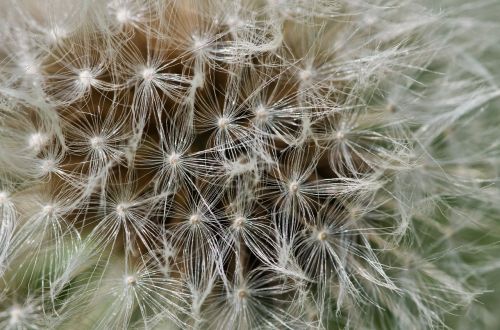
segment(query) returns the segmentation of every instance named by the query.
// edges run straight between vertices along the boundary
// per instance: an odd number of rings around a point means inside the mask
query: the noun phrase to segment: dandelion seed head
[[[288,186],[288,191],[289,189],[290,194],[294,195],[298,193],[300,187],[298,182],[296,181],[291,181]]]
[[[317,239],[320,241],[324,241],[328,238],[328,234],[324,231],[320,231],[317,235]]]
[[[485,10],[462,1],[439,10],[430,7],[431,0],[397,1],[397,6],[381,5],[384,1],[302,0],[230,1],[125,0],[93,1],[48,0],[48,10],[37,11],[21,1],[8,1],[0,31],[0,279],[0,328],[59,328],[80,322],[97,329],[160,328],[219,329],[327,329],[333,326],[362,329],[378,324],[390,328],[442,328],[451,314],[476,301],[477,293],[484,291],[479,259],[471,265],[468,253],[481,251],[487,273],[492,259],[479,242],[466,242],[469,231],[496,230],[491,214],[498,214],[498,141],[494,101],[500,98],[498,75],[483,56],[496,52],[495,20],[479,20],[472,12]],[[12,297],[15,302],[25,293],[35,294],[20,306],[3,303]],[[480,280],[469,281],[471,272]]]
[[[264,107],[263,105],[259,105],[255,110],[255,117],[256,121],[261,122],[259,123],[264,123],[268,121],[270,116],[269,110]]]
[[[89,142],[92,149],[97,150],[102,150],[106,145],[106,141],[105,137],[101,136],[94,136],[89,139]]]
[[[198,213],[193,213],[189,218],[189,223],[194,226],[201,224],[202,220],[200,214]]]
[[[47,216],[52,216],[54,214],[55,210],[55,206],[52,204],[47,204],[42,207],[42,213]]]
[[[128,203],[119,203],[118,205],[117,203],[115,210],[116,214],[120,217],[124,217],[127,215],[128,211],[128,210],[130,206]]]
[[[8,203],[9,201],[9,192],[1,190],[0,191],[0,205],[4,205]]]
[[[38,64],[36,64],[33,60],[27,59],[23,59],[19,64],[19,66],[23,69],[26,74],[27,75],[31,76],[38,75],[40,72],[40,68]]]
[[[95,82],[95,78],[91,71],[87,70],[83,70],[78,74],[79,80],[83,87],[88,87],[92,86]]]
[[[229,16],[225,17],[225,22],[231,29],[235,29],[240,27],[244,25],[244,21],[241,20],[240,17],[239,17],[235,15],[227,15]]]
[[[47,159],[43,159],[40,164],[40,171],[42,175],[45,175],[56,172],[57,168],[57,162],[53,159],[49,159],[51,158]]]
[[[242,229],[245,225],[246,221],[245,217],[241,216],[236,216],[233,222],[233,227],[236,229]]]
[[[138,280],[136,276],[132,275],[128,275],[124,277],[124,282],[126,286],[135,286],[137,284]]]
[[[192,46],[193,50],[197,51],[201,50],[206,47],[209,43],[209,40],[205,37],[200,36],[196,34],[194,34],[190,37],[192,38]]]
[[[121,24],[125,24],[129,22],[131,20],[132,16],[131,11],[126,8],[120,8],[116,10],[115,16],[117,21]]]
[[[311,81],[313,79],[314,75],[314,71],[311,69],[304,69],[299,71],[298,76],[301,82],[307,83]]]
[[[339,131],[335,132],[335,138],[340,141],[343,141],[345,139],[346,135],[345,131],[341,130],[337,130]]]
[[[142,68],[141,75],[144,80],[144,81],[148,82],[152,81],[155,77],[156,74],[156,70],[155,69],[150,67],[147,67],[143,69]]]
[[[54,26],[49,30],[48,34],[51,41],[51,42],[56,43],[60,42],[60,41],[68,36],[68,30],[61,26]]]
[[[397,106],[393,103],[389,103],[387,106],[387,108],[388,112],[393,113],[395,113],[397,110]]]
[[[167,160],[170,165],[170,166],[174,167],[178,166],[181,159],[181,154],[174,152],[173,152],[167,156]]]
[[[28,148],[36,152],[40,151],[46,146],[49,141],[48,135],[44,133],[40,132],[36,132],[29,135],[28,140]]]
[[[11,326],[15,326],[20,323],[23,317],[24,317],[24,313],[23,309],[19,306],[18,305],[14,305],[9,309],[9,313],[10,317],[9,324]]]
[[[220,117],[217,122],[217,125],[219,129],[224,130],[228,128],[228,126],[231,122],[229,118],[222,116],[224,117]]]
[[[237,292],[237,296],[239,300],[245,300],[249,297],[249,293],[248,290],[244,289],[239,289]]]
[[[176,249],[171,245],[167,243],[167,244],[164,245],[162,249],[162,254],[165,259],[167,259],[167,260],[175,257],[177,253]]]
[[[202,74],[200,73],[195,73],[191,81],[191,86],[196,89],[201,89],[204,87],[205,81],[205,80]]]

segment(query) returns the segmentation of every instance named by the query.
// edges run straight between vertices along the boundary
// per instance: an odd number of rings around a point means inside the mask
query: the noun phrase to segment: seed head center
[[[178,164],[180,160],[180,155],[178,153],[172,152],[168,157],[168,161],[170,165],[174,167],[174,166],[178,165]]]
[[[153,80],[155,76],[156,72],[154,68],[144,68],[141,73],[142,76],[145,81],[149,81],[148,82]]]
[[[43,174],[47,174],[50,173],[55,172],[56,168],[56,163],[54,160],[50,159],[47,159],[43,161],[40,167]]]
[[[125,216],[129,206],[125,203],[119,203],[116,207],[116,212],[118,215],[122,217]]]
[[[124,24],[128,22],[131,18],[131,13],[128,9],[124,8],[121,8],[117,10],[116,15],[115,15],[118,22]]]
[[[41,149],[45,146],[48,140],[47,136],[44,134],[40,132],[36,132],[36,133],[31,134],[28,139],[28,147],[33,150],[38,152]]]
[[[299,185],[298,182],[294,181],[289,184],[289,189],[290,193],[295,194],[297,193],[299,189]]]
[[[244,289],[240,289],[237,294],[239,299],[241,300],[246,299],[249,295],[248,291]]]
[[[194,214],[190,216],[189,220],[190,224],[195,225],[197,225],[201,223],[201,218],[199,214]]]
[[[233,223],[234,227],[238,228],[242,228],[244,226],[245,222],[246,221],[244,217],[238,216],[240,217],[236,217]]]
[[[303,82],[308,82],[312,80],[313,76],[313,71],[310,69],[306,69],[299,71],[299,75],[298,73],[299,79]]]
[[[83,86],[87,87],[93,84],[94,80],[94,77],[92,73],[88,70],[84,70],[79,73],[79,79],[81,83]]]
[[[129,275],[125,277],[125,284],[129,286],[135,286],[137,283],[137,279],[136,277],[132,275]]]
[[[23,316],[23,310],[18,306],[12,306],[9,311],[10,317],[9,324],[13,326],[19,323],[19,322]]]
[[[52,216],[54,213],[55,208],[54,207],[52,204],[48,204],[44,206],[43,205],[42,211],[45,215]]]
[[[325,231],[320,231],[317,236],[318,240],[323,241],[325,241],[327,239],[328,235]]]
[[[226,117],[222,117],[218,120],[217,124],[220,129],[226,129],[230,122],[230,120]]]
[[[255,112],[255,116],[256,120],[261,121],[259,122],[264,122],[268,120],[269,114],[268,110],[264,107],[263,106],[259,106],[256,110]]]
[[[8,192],[4,191],[0,191],[0,205],[2,205],[8,202],[9,198],[9,196]]]
[[[92,137],[89,142],[92,148],[97,150],[98,149],[102,149],[105,145],[105,140],[103,137],[99,136],[94,136],[96,137]]]

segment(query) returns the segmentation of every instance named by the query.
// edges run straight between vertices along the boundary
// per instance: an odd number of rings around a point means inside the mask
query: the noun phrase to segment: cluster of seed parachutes
[[[382,253],[408,231],[412,198],[418,189],[405,193],[392,187],[419,159],[425,147],[414,143],[415,130],[389,94],[391,84],[418,72],[429,59],[425,35],[438,18],[418,15],[410,9],[373,7],[362,2],[310,1],[163,1],[115,0],[100,4],[81,1],[90,5],[45,26],[35,13],[20,5],[11,12],[25,12],[23,24],[4,33],[5,43],[18,43],[17,51],[7,55],[2,74],[1,107],[2,170],[0,199],[1,231],[0,271],[4,277],[5,312],[0,312],[0,325],[16,329],[66,325],[69,319],[102,329],[134,327],[239,329],[324,327],[361,322],[367,305],[402,312],[410,323],[438,321],[425,294],[399,288],[410,276],[397,267],[419,259],[407,251]],[[392,14],[414,24],[413,41]],[[366,14],[368,8],[379,10],[380,18]],[[404,312],[399,299],[411,300]],[[15,294],[8,291],[15,286],[26,288]],[[393,34],[386,33],[390,21]]]

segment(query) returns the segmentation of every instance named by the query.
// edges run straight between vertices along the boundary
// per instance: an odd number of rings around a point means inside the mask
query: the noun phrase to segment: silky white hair
[[[500,324],[493,305],[479,304],[492,288],[487,276],[498,273],[500,139],[498,70],[499,42],[497,1],[443,1],[437,9],[432,1],[356,0],[87,0],[65,1],[0,0],[0,327],[7,329],[337,329],[411,329],[475,327],[491,328]]]

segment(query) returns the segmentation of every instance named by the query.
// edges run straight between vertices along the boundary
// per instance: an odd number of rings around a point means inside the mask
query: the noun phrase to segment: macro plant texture
[[[353,0],[0,0],[0,329],[498,329],[500,246],[500,194],[498,183],[500,164],[500,5],[499,1]]]

